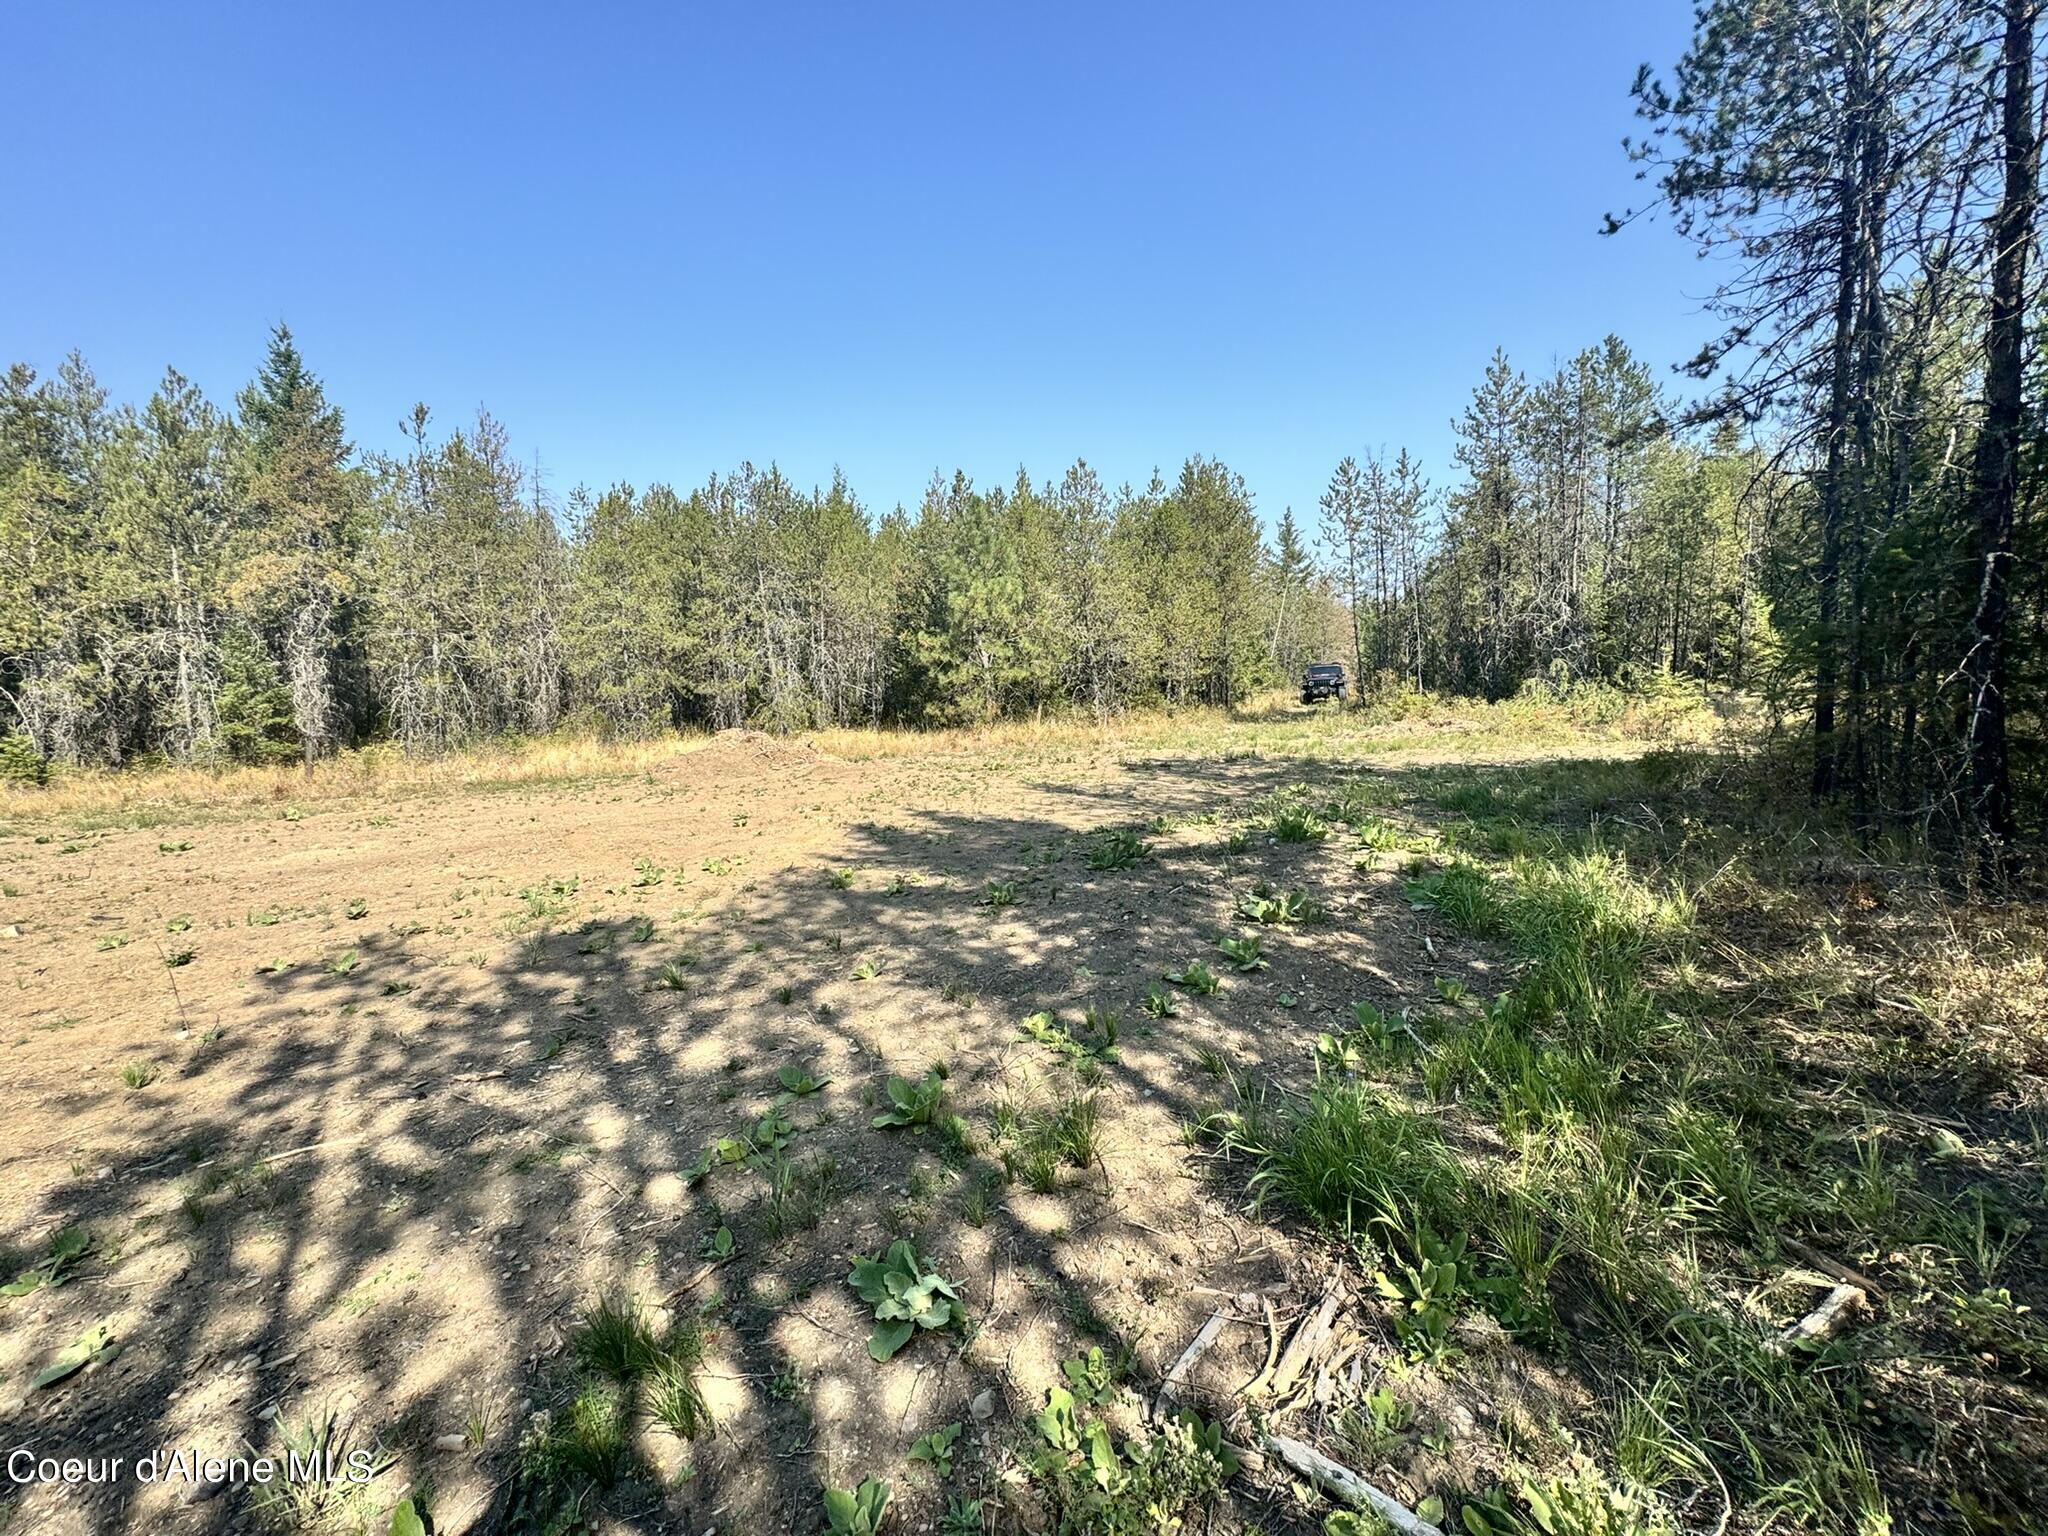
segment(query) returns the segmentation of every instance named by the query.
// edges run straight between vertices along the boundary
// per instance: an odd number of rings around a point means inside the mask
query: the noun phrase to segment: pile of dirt
[[[658,778],[700,784],[738,778],[754,780],[770,774],[785,777],[808,777],[829,762],[808,745],[755,729],[735,728],[719,731],[706,745],[681,752],[653,771]]]

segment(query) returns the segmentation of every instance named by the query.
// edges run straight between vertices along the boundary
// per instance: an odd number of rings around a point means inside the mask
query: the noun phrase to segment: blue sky
[[[1244,473],[1264,514],[1308,513],[1341,454],[1408,444],[1446,481],[1450,426],[1495,344],[1532,372],[1614,330],[1663,371],[1706,334],[1698,302],[1714,275],[1663,225],[1600,238],[1600,215],[1642,195],[1618,142],[1635,127],[1627,88],[1640,61],[1668,66],[1686,41],[1690,7],[1658,0],[1418,5],[1324,5],[75,5],[16,5],[0,16],[11,141],[0,175],[11,231],[0,243],[0,355],[48,370],[77,346],[118,399],[140,398],[172,363],[223,402],[255,369],[269,325],[288,320],[364,447],[390,447],[413,400],[450,425],[486,404],[561,492],[579,481],[693,484],[748,457],[811,484],[840,463],[871,507],[914,502],[934,467],[1007,482],[1021,462],[1043,479],[1084,455],[1114,484],[1205,451]]]

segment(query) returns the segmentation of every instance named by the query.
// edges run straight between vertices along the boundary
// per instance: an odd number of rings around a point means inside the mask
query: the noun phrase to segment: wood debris
[[[1370,1510],[1405,1536],[1444,1536],[1440,1528],[1421,1517],[1354,1472],[1297,1440],[1268,1432],[1261,1435],[1264,1445],[1292,1470],[1305,1477],[1334,1498],[1354,1508]]]
[[[1783,1354],[1797,1345],[1825,1340],[1841,1329],[1851,1313],[1864,1305],[1866,1298],[1862,1288],[1847,1284],[1837,1284],[1817,1307],[1769,1342],[1768,1347],[1773,1354]]]

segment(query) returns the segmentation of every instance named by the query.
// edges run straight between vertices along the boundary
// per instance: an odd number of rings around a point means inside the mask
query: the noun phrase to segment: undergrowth
[[[2039,1416],[2047,1337],[2020,1296],[2039,1282],[2044,1183],[1985,1178],[1985,1159],[1950,1129],[1941,1159],[1915,1160],[1928,1118],[1868,1053],[1875,1000],[1854,1008],[1866,976],[1815,994],[1791,957],[1816,946],[1783,918],[1814,919],[1789,847],[1750,834],[1741,862],[1698,812],[1703,765],[1667,754],[1574,779],[1554,768],[1436,778],[1438,807],[1461,814],[1404,887],[1411,902],[1472,940],[1502,945],[1514,960],[1512,986],[1484,1006],[1450,995],[1398,1019],[1361,1004],[1356,1028],[1319,1038],[1315,1082],[1299,1097],[1247,1079],[1209,1126],[1228,1154],[1249,1157],[1253,1200],[1306,1218],[1363,1257],[1410,1361],[1452,1371],[1481,1313],[1528,1347],[1585,1375],[1612,1406],[1598,1427],[1619,1480],[1605,1494],[1530,1462],[1504,1504],[1473,1503],[1467,1529],[1651,1528],[1671,1518],[1672,1499],[1729,1500],[1739,1524],[1777,1520],[1875,1535],[1906,1527],[2026,1529],[2043,1465],[2041,1436],[1996,1427],[2003,1415]],[[1835,1283],[1815,1261],[1877,1271],[1885,1310],[1829,1342],[1783,1346],[1779,1336]],[[1730,941],[1757,935],[1759,909],[1776,911],[1770,959]]]

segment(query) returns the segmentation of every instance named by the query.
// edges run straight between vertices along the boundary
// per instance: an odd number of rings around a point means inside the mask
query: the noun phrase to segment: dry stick
[[[1262,1369],[1251,1381],[1241,1388],[1239,1395],[1252,1395],[1261,1389],[1270,1378],[1276,1364],[1280,1349],[1280,1338],[1278,1324],[1271,1301],[1262,1297],[1261,1302],[1268,1334],[1268,1350]]]
[[[370,1139],[378,1133],[364,1133],[322,1141],[286,1151],[257,1158],[256,1164],[273,1164],[321,1150],[348,1145]]]
[[[1177,1388],[1195,1363],[1212,1345],[1226,1319],[1226,1313],[1220,1307],[1206,1320],[1193,1339],[1165,1375],[1151,1408],[1151,1416],[1155,1421],[1163,1418],[1169,1401],[1175,1397]],[[1242,1293],[1236,1299],[1239,1305],[1249,1306],[1252,1299],[1251,1293]]]
[[[1299,1441],[1267,1432],[1261,1434],[1262,1442],[1288,1466],[1351,1507],[1371,1510],[1405,1536],[1444,1536],[1441,1530],[1350,1470]]]
[[[1862,1305],[1866,1295],[1860,1288],[1845,1284],[1837,1284],[1819,1306],[1767,1343],[1767,1349],[1773,1354],[1782,1354],[1796,1344],[1827,1339],[1841,1328],[1850,1312]]]
[[[1781,1235],[1781,1245],[1812,1267],[1840,1283],[1858,1287],[1874,1300],[1881,1300],[1884,1290],[1878,1283],[1851,1267],[1834,1260],[1825,1254],[1798,1239]]]
[[[703,1264],[691,1277],[670,1293],[672,1299],[692,1290],[711,1274],[737,1257],[736,1252]]]

